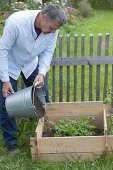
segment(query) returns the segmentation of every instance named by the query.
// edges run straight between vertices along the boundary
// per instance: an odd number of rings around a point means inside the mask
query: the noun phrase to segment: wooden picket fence
[[[60,102],[67,101],[65,102],[76,101],[101,101],[108,97],[108,92],[111,91],[112,93],[113,85],[113,43],[112,36],[108,33],[107,32],[104,36],[100,33],[98,33],[97,38],[90,34],[88,38],[83,34],[79,37],[80,36],[76,35],[72,37],[68,34],[69,35],[59,35],[53,59],[51,63],[51,68],[47,76],[48,78],[49,93],[50,101],[53,102]],[[96,49],[94,48],[96,45]],[[113,102],[112,100],[112,104],[113,106]]]
[[[96,52],[94,52],[94,36],[91,34],[89,37],[89,43],[86,45],[85,38],[85,34],[81,35],[80,39],[80,43],[78,40],[79,40],[78,34],[73,37],[73,41],[70,41],[71,37],[72,36],[68,35],[64,37],[60,35],[58,41],[59,46],[58,44],[56,51],[59,50],[59,53],[55,52],[55,54],[51,64],[51,69],[48,76],[50,81],[48,81],[50,89],[49,90],[51,95],[50,97],[53,102],[58,101],[62,102],[63,101],[68,101],[66,102],[80,100],[82,101],[87,100],[91,101],[94,100],[98,101],[100,100],[104,100],[107,96],[109,86],[110,87],[112,91],[113,83],[113,59],[112,54],[113,56],[112,46],[113,48],[112,42],[112,38],[110,38],[110,34],[106,33],[104,42],[103,40],[102,42],[102,35],[100,32],[98,35],[98,39],[96,40],[97,48]],[[85,46],[90,46],[87,50],[90,51],[85,53]],[[111,79],[109,78],[108,80],[108,70],[111,69],[110,73]],[[102,81],[104,85],[101,85],[101,75],[104,80]],[[93,79],[95,79],[95,84],[93,87]],[[63,42],[63,38],[65,38],[64,43]],[[85,90],[87,94],[85,96]],[[65,44],[66,48],[63,46]],[[73,47],[73,53],[72,51],[71,53],[72,49]],[[67,53],[64,53],[64,49],[65,51]],[[103,51],[103,55],[102,57],[102,53]],[[95,92],[94,90],[93,88],[95,88]],[[79,95],[79,97],[76,96]],[[111,55],[108,54],[110,53]],[[95,78],[94,76],[95,73]],[[51,82],[51,87],[50,85]]]

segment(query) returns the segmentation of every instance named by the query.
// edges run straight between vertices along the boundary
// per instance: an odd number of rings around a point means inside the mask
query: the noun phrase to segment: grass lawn
[[[30,150],[29,151],[29,146],[26,145],[26,146],[20,148],[21,153],[15,156],[9,156],[7,152],[3,146],[3,145],[0,141],[0,170],[109,170],[113,170],[113,155],[105,157],[106,156],[100,156],[102,157],[94,161],[80,161],[62,162],[57,163],[55,162],[50,162],[38,160],[33,162],[31,159]]]
[[[70,52],[72,57],[73,55],[73,42],[74,38],[73,38],[76,33],[78,36],[78,51],[77,56],[81,56],[80,49],[80,45],[81,35],[84,34],[85,36],[85,56],[88,56],[89,54],[89,40],[90,34],[93,34],[94,39],[94,43],[93,50],[94,48],[93,54],[96,55],[97,49],[97,44],[98,34],[101,33],[102,33],[102,55],[104,55],[104,45],[106,32],[110,34],[110,47],[109,55],[111,55],[113,51],[112,52],[113,40],[113,11],[94,11],[92,15],[88,18],[77,18],[71,23],[67,24],[63,27],[60,30],[59,34],[64,36],[63,37],[65,40],[66,35],[69,34],[70,34],[70,39],[71,48]],[[63,55],[66,54],[66,44],[64,41],[63,46]],[[57,56],[58,54],[58,42],[57,44]]]
[[[103,156],[97,160],[93,161],[80,161],[66,162],[58,163],[44,162],[40,160],[38,160],[34,162],[33,163],[31,159],[30,148],[29,139],[30,137],[35,135],[34,132],[36,125],[36,121],[34,120],[24,120],[24,122],[21,121],[23,121],[21,118],[19,121],[18,119],[19,137],[19,144],[21,153],[18,155],[13,157],[9,156],[6,150],[2,141],[2,138],[0,138],[0,170],[109,170],[113,170],[113,155],[107,157]],[[87,35],[85,36],[88,37],[91,32],[97,40],[98,34],[98,33],[102,32],[104,39],[106,34],[108,31],[112,37],[113,33],[113,11],[94,11],[94,12],[93,16],[88,18],[89,19],[76,19],[76,20],[73,24],[73,25],[69,24],[65,25],[60,31],[60,35],[61,34],[65,37],[67,33],[71,33],[70,34],[72,38],[70,43],[73,43],[73,38],[74,34],[78,34],[80,37],[82,33],[83,34]],[[86,43],[86,56],[88,53],[88,46],[87,46],[89,37],[87,38]],[[94,49],[95,47],[94,54],[96,54],[96,44],[95,42]],[[50,73],[50,89],[51,87],[51,71]],[[112,54],[112,49],[111,47],[110,54]],[[65,55],[65,51],[66,47],[64,47],[64,53]],[[0,34],[2,34],[2,29],[1,29]],[[80,81],[78,85],[79,86],[80,85]],[[87,91],[86,93],[86,98],[87,96]],[[70,50],[73,52],[73,49]],[[80,55],[80,52],[77,53]],[[2,26],[0,26],[0,28],[2,28]],[[111,37],[111,41],[112,43],[112,39]]]
[[[112,25],[113,20],[112,19],[113,15],[113,11],[104,11],[98,10],[100,11],[94,11],[92,15],[93,16],[89,16],[91,17],[85,19],[81,18],[80,19],[76,18],[76,20],[75,20],[73,25],[66,25],[62,28],[60,29],[60,33],[65,35],[66,33],[71,32],[69,33],[73,36],[75,34],[81,35],[82,34],[88,35],[92,33],[93,34],[97,36],[97,34],[101,32],[103,35],[108,32],[112,34],[113,36],[113,23]]]
[[[81,57],[81,35],[84,34],[85,36],[85,49],[84,56],[89,56],[89,47],[90,41],[89,43],[90,38],[90,34],[93,34],[93,56],[97,56],[98,38],[98,34],[102,32],[102,42],[101,55],[104,56],[105,54],[105,37],[106,33],[110,33],[109,44],[109,56],[113,55],[113,26],[112,21],[113,15],[113,11],[94,11],[93,15],[88,18],[85,19],[81,18],[76,18],[76,20],[71,23],[67,24],[60,30],[59,34],[63,36],[62,41],[62,55],[63,57],[67,56],[66,36],[69,32],[70,36],[70,56],[73,57],[74,55],[74,35],[77,34],[78,36],[78,42],[77,57]],[[81,66],[77,66],[77,93],[76,98],[77,96],[77,101],[81,101]],[[85,66],[85,83],[84,87],[85,91],[85,100],[89,100],[88,96],[89,92],[89,79],[88,81],[89,75],[89,66]],[[100,80],[100,92],[101,90],[100,96],[100,100],[103,100],[103,95],[104,77],[105,67],[103,64],[100,68],[100,75],[101,73]],[[65,66],[63,69],[63,101],[66,101],[67,82],[66,77],[66,73],[67,69]],[[91,68],[93,68],[93,85],[92,89],[93,93],[93,100],[96,100],[96,67],[95,65]],[[71,67],[70,72],[70,80],[71,78],[70,85],[70,92],[71,96],[70,97],[70,101],[73,101],[73,91],[74,87],[73,72],[73,67]],[[57,66],[56,71],[56,101],[59,101],[59,69]],[[112,75],[111,70],[112,72],[112,68],[109,64],[108,71],[108,87],[111,87]],[[53,91],[51,90],[52,86],[52,70],[50,70],[49,79],[50,99],[52,95],[51,93]],[[59,43],[57,40],[56,56],[58,57],[59,55]]]

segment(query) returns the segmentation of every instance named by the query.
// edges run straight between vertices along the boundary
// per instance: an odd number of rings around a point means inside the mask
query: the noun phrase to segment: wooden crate
[[[83,136],[63,137],[44,137],[42,136],[44,128],[44,117],[40,119],[39,118],[38,124],[36,128],[35,137],[30,138],[31,145],[31,149],[32,159],[40,158],[44,160],[55,161],[73,160],[92,159],[96,158],[102,154],[103,153],[108,153],[112,152],[113,144],[113,136],[108,136],[107,133],[107,117],[105,105],[104,106],[102,102],[76,102],[70,103],[53,103],[47,104],[47,116],[49,120],[53,122],[57,122],[62,119],[66,118],[71,119],[75,119],[81,115],[82,114],[86,114],[95,117],[95,121],[94,123],[98,129],[102,129],[104,134],[105,135],[99,136]]]

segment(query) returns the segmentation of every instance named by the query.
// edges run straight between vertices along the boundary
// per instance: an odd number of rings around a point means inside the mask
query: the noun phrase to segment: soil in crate
[[[44,126],[43,137],[55,137],[55,130],[53,124],[52,127],[50,122],[49,124],[49,121],[46,114],[45,113],[45,117]],[[100,129],[96,128],[95,131],[95,135],[92,136],[100,136],[104,135],[104,133],[103,129]],[[63,137],[64,137],[64,136],[63,135]]]
[[[45,130],[44,129],[43,136],[44,137],[55,137],[54,133],[55,134],[54,128],[49,128]],[[94,136],[100,136],[104,135],[103,130],[101,129],[97,129],[95,130],[96,132]]]

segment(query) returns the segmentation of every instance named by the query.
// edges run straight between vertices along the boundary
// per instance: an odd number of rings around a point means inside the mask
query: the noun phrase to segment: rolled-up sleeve
[[[54,34],[54,36],[50,42],[49,43],[47,48],[40,54],[39,55],[39,73],[44,75],[45,76],[48,71],[49,71],[51,62],[52,60],[53,55],[55,47],[56,47],[56,42],[58,34],[58,32],[57,30]]]
[[[17,38],[17,29],[16,25],[14,21],[11,22],[7,21],[6,23],[2,37],[0,39],[0,80],[1,78],[2,82],[9,81],[8,68],[8,53],[11,48],[14,44]]]

